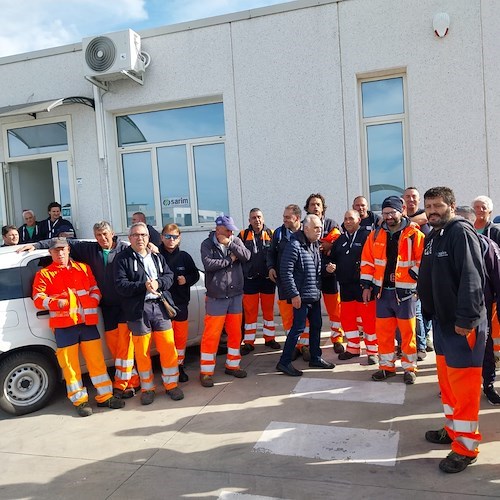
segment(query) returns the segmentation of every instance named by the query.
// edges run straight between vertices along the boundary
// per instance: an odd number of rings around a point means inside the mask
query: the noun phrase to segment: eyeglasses
[[[149,237],[149,234],[145,233],[132,233],[130,236],[134,238],[141,238],[145,239],[145,238]]]
[[[387,212],[382,212],[382,216],[385,218],[392,217],[390,218],[394,218],[398,212],[394,210],[395,211]]]
[[[162,235],[166,240],[170,240],[171,239],[175,241],[180,237],[180,235],[176,235],[163,233]]]

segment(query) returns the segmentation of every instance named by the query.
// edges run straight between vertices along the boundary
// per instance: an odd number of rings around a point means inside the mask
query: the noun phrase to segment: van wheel
[[[53,362],[41,353],[28,351],[15,353],[7,357],[0,362],[0,408],[11,415],[22,415],[36,411],[44,407],[50,400],[58,384],[57,371]]]

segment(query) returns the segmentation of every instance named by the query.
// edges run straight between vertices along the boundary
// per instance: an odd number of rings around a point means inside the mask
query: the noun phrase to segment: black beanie
[[[389,196],[383,201],[382,206],[382,210],[385,208],[389,207],[394,209],[402,213],[403,211],[403,201],[400,197],[396,196]]]

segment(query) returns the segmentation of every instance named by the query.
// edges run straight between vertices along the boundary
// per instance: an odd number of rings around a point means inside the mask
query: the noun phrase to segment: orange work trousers
[[[137,389],[140,385],[140,378],[134,366],[134,351],[131,333],[126,323],[119,323],[117,329],[105,331],[105,337],[107,345],[115,364],[115,373],[113,385],[114,388],[123,390],[129,388]]]
[[[326,310],[329,317],[330,325],[330,329],[331,333],[330,336],[332,343],[343,342],[343,332],[341,324],[341,307],[340,294],[338,293],[335,294],[323,293],[323,298]]]
[[[263,319],[263,335],[265,342],[267,342],[275,339],[274,308],[275,294],[257,293],[253,294],[243,294],[243,305],[245,322],[244,325],[244,334],[243,343],[254,345],[256,336],[259,301],[261,306]]]
[[[360,317],[363,328],[363,337],[365,342],[367,355],[377,355],[378,351],[377,339],[375,327],[375,316],[376,314],[375,301],[371,301],[367,303],[360,302],[354,300],[350,301],[342,301],[341,308],[341,323],[347,342],[346,351],[358,355],[360,354],[360,333],[358,327],[358,320]]]

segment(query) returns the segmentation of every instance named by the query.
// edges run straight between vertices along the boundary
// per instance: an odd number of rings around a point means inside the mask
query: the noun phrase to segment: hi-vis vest
[[[85,264],[71,260],[67,268],[53,263],[36,274],[33,286],[33,298],[35,306],[39,309],[49,310],[49,325],[52,329],[57,328],[63,328],[82,323],[95,326],[98,322],[98,306],[101,295],[90,267]],[[65,299],[70,303],[60,310],[58,300]]]
[[[402,230],[398,243],[398,253],[395,274],[395,285],[396,289],[408,291],[416,290],[416,281],[423,251],[424,234],[418,230],[418,225],[411,223]],[[360,270],[361,272],[360,279],[362,283],[371,283],[377,295],[383,284],[384,274],[387,263],[386,247],[387,243],[387,230],[380,228],[371,232],[366,241],[362,253]]]

